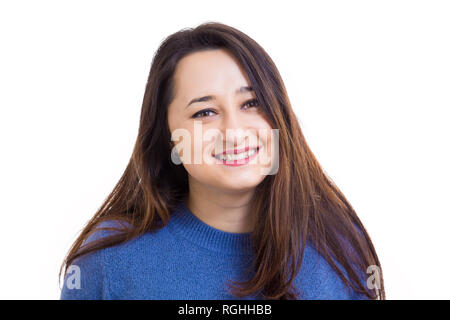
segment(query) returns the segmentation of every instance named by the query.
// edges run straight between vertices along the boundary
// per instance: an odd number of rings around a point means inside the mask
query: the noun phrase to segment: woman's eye
[[[205,109],[196,113],[191,117],[194,118],[199,118],[208,117],[215,114],[216,112],[213,110],[209,109]],[[257,99],[252,99],[250,100],[249,100],[242,105],[242,107],[256,107],[259,105]]]
[[[252,100],[247,100],[249,101],[245,102],[243,106],[255,107],[259,105],[257,99],[250,99]]]
[[[209,116],[208,114],[211,113],[209,112],[215,113],[214,111],[209,109],[204,109],[206,110],[202,110],[196,113],[191,117],[193,118],[197,118],[201,117],[199,118],[206,116],[204,115]]]

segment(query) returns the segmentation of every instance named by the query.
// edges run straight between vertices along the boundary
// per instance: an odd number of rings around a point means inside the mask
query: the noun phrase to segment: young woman
[[[129,163],[119,182],[73,244],[61,268],[65,267],[62,299],[385,299],[380,263],[370,238],[349,202],[324,172],[306,142],[290,104],[286,90],[276,66],[263,48],[245,34],[227,25],[209,22],[192,29],[184,29],[165,39],[153,58],[142,106],[138,137]],[[375,281],[369,281],[368,270],[377,270]]]

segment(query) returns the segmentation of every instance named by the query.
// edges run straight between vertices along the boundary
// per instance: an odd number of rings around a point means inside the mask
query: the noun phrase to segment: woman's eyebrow
[[[196,102],[203,102],[212,100],[216,99],[216,96],[212,95],[208,95],[199,98],[195,98],[190,101],[186,107],[186,108],[190,106],[192,104]],[[250,92],[254,90],[253,89],[251,86],[242,86],[241,88],[237,89],[235,93],[237,94],[241,94],[246,92]]]

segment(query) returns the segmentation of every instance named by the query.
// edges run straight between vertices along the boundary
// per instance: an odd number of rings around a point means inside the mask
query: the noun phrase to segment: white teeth
[[[244,152],[237,154],[220,154],[215,156],[216,159],[222,160],[231,161],[244,159],[249,157],[256,153],[257,149],[253,149],[246,152]]]

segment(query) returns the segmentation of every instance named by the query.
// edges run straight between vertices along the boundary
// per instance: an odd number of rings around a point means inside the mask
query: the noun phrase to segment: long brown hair
[[[257,213],[256,226],[252,234],[255,257],[252,267],[255,275],[246,281],[229,283],[235,297],[242,297],[258,292],[265,299],[299,299],[299,292],[292,284],[301,267],[306,241],[310,242],[332,267],[347,286],[371,299],[386,299],[380,263],[370,237],[350,204],[339,189],[325,173],[306,142],[290,103],[283,81],[274,63],[262,47],[247,35],[230,26],[215,22],[206,22],[194,28],[185,28],[165,38],[153,57],[143,100],[137,139],[129,162],[120,180],[92,218],[87,223],[65,257],[58,276],[65,265],[65,271],[75,259],[85,254],[122,243],[148,232],[167,226],[171,213],[188,193],[188,174],[182,165],[175,165],[171,160],[170,140],[171,136],[168,125],[167,108],[173,98],[174,81],[173,76],[177,63],[188,54],[203,50],[226,49],[238,59],[248,76],[259,103],[271,125],[279,130],[279,165],[277,174],[267,175],[257,187],[251,211]],[[119,233],[85,245],[84,241],[94,232],[99,224],[107,220],[119,220],[131,224],[133,228],[121,228]],[[379,268],[380,288],[368,289],[361,276],[371,264]]]

